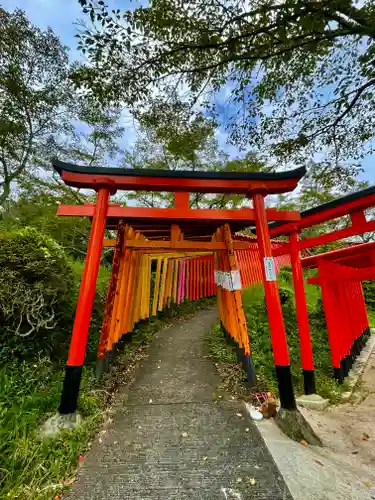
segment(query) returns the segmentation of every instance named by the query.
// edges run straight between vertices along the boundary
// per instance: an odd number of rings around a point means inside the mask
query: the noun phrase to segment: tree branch
[[[339,115],[333,123],[331,126],[336,127],[339,123],[353,108],[365,90],[373,85],[375,85],[375,78],[370,80],[364,84],[356,90],[356,94],[355,96],[341,115]]]

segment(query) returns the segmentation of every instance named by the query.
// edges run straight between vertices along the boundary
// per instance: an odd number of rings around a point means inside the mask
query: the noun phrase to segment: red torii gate
[[[368,221],[365,214],[365,210],[375,205],[375,186],[373,186],[302,212],[300,221],[288,223],[273,223],[269,225],[271,238],[286,235],[290,242],[274,250],[272,255],[277,256],[289,253],[291,258],[296,305],[296,311],[299,330],[301,355],[306,394],[315,393],[314,366],[307,307],[304,286],[302,267],[311,267],[317,264],[319,257],[323,263],[321,268],[325,278],[335,275],[335,259],[355,258],[356,263],[367,253],[372,259],[373,249],[372,244],[364,245],[360,248],[353,246],[346,249],[301,259],[300,251],[369,232],[375,231],[375,220]],[[347,227],[316,236],[299,239],[299,234],[302,230],[346,215],[350,216],[350,223]],[[363,317],[363,307],[365,308],[362,290],[357,290],[355,294],[360,318],[359,323],[363,330],[362,340],[368,332],[368,322]],[[333,363],[335,376],[340,382],[348,371],[348,363],[342,367],[336,355],[338,351],[334,349]],[[351,276],[359,281],[365,277],[372,277],[373,265],[367,269],[353,270]],[[327,325],[331,332],[335,328],[332,309],[328,307]],[[327,298],[326,289],[324,285],[321,293]],[[343,350],[348,349],[345,345]],[[342,276],[344,279],[345,271]]]
[[[302,259],[303,268],[316,268],[319,276],[307,279],[309,283],[321,286],[323,305],[325,313],[334,375],[338,382],[342,383],[369,336],[370,332],[365,300],[361,282],[365,280],[373,280],[375,276],[375,242],[350,246],[337,250],[316,255]]]
[[[98,193],[95,205],[69,206],[59,206],[58,215],[82,216],[92,217],[92,226],[75,317],[59,413],[69,414],[76,411],[89,327],[104,236],[105,228],[117,228],[119,220],[124,220],[140,231],[151,230],[164,239],[160,241],[128,241],[127,244],[136,248],[142,247],[187,250],[205,250],[218,251],[228,249],[223,241],[201,241],[208,231],[213,233],[220,224],[229,224],[232,232],[249,226],[255,221],[260,256],[263,263],[262,270],[273,351],[282,407],[288,409],[296,408],[291,376],[289,356],[268,226],[268,221],[299,221],[299,213],[265,208],[264,199],[267,195],[292,191],[305,173],[305,169],[301,168],[290,172],[268,173],[232,173],[144,170],[113,168],[84,167],[53,160],[53,166],[67,185],[80,188],[93,189]],[[175,208],[150,208],[124,207],[109,204],[108,198],[118,190],[166,191],[175,193]],[[212,193],[232,193],[241,194],[253,200],[253,209],[227,210],[194,210],[189,208],[189,192]],[[182,232],[194,240],[165,240],[171,224],[181,226]],[[233,241],[230,251],[247,247],[246,242]]]

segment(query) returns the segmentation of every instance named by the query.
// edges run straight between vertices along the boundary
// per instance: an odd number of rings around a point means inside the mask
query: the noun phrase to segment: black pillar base
[[[108,372],[109,370],[109,361],[111,352],[110,351],[106,351],[105,356],[104,358],[97,359],[95,373],[96,377],[99,378],[104,374]]]
[[[304,391],[305,395],[314,394],[316,394],[315,373],[314,370],[303,370],[304,384]]]
[[[278,383],[280,399],[280,404],[281,408],[292,410],[296,410],[296,403],[293,389],[292,378],[291,374],[290,365],[286,366],[275,366]]]
[[[79,391],[82,374],[83,366],[66,366],[65,376],[61,398],[61,402],[58,410],[60,414],[70,414],[74,413],[77,409]]]
[[[341,366],[338,368],[334,368],[334,377],[339,384],[342,384],[344,379],[344,375]]]
[[[241,363],[244,370],[247,376],[247,380],[250,387],[255,386],[257,381],[251,355],[245,355],[244,351],[228,332],[221,321],[220,325],[227,343],[235,348],[238,362]]]
[[[351,365],[351,361],[349,356],[347,356],[341,360],[341,366],[344,378],[348,375]]]
[[[112,348],[111,351],[108,352],[108,355],[109,365],[113,363],[115,360],[119,352],[119,346],[118,342],[112,344]]]
[[[236,342],[235,345],[236,354],[238,362],[243,364],[244,358],[244,352],[243,348],[241,348]]]
[[[248,383],[250,387],[254,387],[256,385],[257,381],[255,372],[254,367],[252,361],[252,357],[249,355],[244,355],[242,364],[247,376]]]

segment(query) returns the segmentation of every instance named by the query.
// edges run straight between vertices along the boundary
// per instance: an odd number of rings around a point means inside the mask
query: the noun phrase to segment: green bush
[[[362,283],[366,304],[368,308],[368,309],[375,310],[375,281],[365,281]]]
[[[40,233],[35,229],[29,227],[0,234],[0,359],[7,359],[11,356],[24,357],[29,355],[42,354],[47,351],[62,340],[62,334],[71,324],[73,314],[72,293],[74,289],[74,277],[68,260],[63,250],[53,239]]]
[[[90,221],[86,218],[76,217],[62,217],[56,215],[57,209],[60,203],[71,204],[77,205],[77,200],[67,195],[59,195],[38,190],[38,193],[22,193],[20,197],[16,200],[11,201],[8,209],[0,214],[0,227],[3,227],[4,231],[11,231],[21,229],[27,226],[32,227],[40,232],[53,238],[64,250],[68,254],[74,258],[84,260],[91,227]]]

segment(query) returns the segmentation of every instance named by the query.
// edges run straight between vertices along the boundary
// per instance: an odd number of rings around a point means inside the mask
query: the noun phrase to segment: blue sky
[[[79,54],[76,49],[76,40],[74,36],[76,28],[73,23],[81,16],[81,9],[77,0],[0,0],[0,5],[11,12],[17,7],[25,11],[32,22],[41,28],[51,27],[60,38],[64,44],[70,47],[71,55],[72,59],[78,58]],[[133,125],[131,117],[125,113],[124,118],[124,123],[126,130],[121,146],[125,148],[131,147],[135,140],[137,132]],[[375,184],[375,155],[365,157],[362,163],[365,170],[362,178]],[[226,144],[227,133],[222,129],[217,132],[217,138],[221,146],[233,157],[239,155],[239,151],[234,147]],[[126,0],[109,0],[111,8],[117,7],[123,10],[128,2],[131,8],[140,1],[134,0],[131,3]],[[222,90],[223,104],[225,103],[225,89]]]

